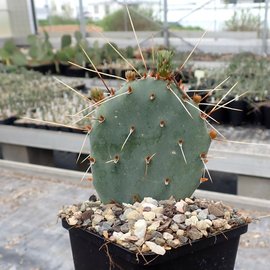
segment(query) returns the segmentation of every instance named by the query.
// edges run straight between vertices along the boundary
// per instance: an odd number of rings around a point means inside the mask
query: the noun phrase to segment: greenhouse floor
[[[0,160],[0,179],[1,183],[0,198],[0,224],[1,228],[0,241],[0,270],[69,270],[74,269],[68,234],[67,231],[62,228],[61,224],[57,219],[58,210],[64,205],[86,200],[94,192],[90,183],[81,183],[80,180],[83,173],[77,172]],[[253,269],[264,270],[269,269],[270,259],[270,218],[266,217],[254,222],[250,224],[248,233],[242,236],[237,257],[235,270],[253,270]],[[253,217],[258,217],[269,215],[270,209],[270,201],[266,200],[247,198],[238,196],[199,191],[198,197],[207,197],[218,198],[224,201],[231,201],[233,207],[244,207],[246,213]]]

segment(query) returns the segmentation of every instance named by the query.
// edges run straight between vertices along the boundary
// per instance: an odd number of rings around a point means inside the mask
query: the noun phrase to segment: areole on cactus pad
[[[205,166],[204,162],[211,140],[204,118],[196,103],[182,91],[171,75],[171,53],[167,51],[160,51],[157,58],[157,73],[135,79],[135,74],[129,73],[127,77],[127,82],[115,93],[111,93],[111,97],[102,100],[95,110],[95,118],[90,135],[91,155],[90,159],[94,185],[103,203],[108,203],[112,201],[121,202],[133,202],[149,196],[159,200],[173,196],[177,199],[189,197],[199,185]]]

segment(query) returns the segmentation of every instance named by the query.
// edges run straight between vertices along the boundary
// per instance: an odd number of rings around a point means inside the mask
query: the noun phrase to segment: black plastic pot
[[[263,117],[263,125],[268,129],[270,129],[270,106],[262,106],[261,109]]]
[[[242,125],[245,120],[247,104],[246,101],[242,100],[238,100],[230,103],[230,107],[233,108],[240,110],[242,111],[230,110],[229,109],[230,123],[234,126],[238,126]]]
[[[4,119],[0,119],[0,124],[7,125],[13,125],[14,123],[18,118],[14,116]]]
[[[104,238],[93,232],[79,228],[72,227],[63,219],[62,224],[69,232],[74,262],[75,270],[88,270],[92,269],[103,270],[143,270],[141,269],[153,270],[233,270],[239,242],[240,235],[247,232],[247,224],[226,231],[220,234],[192,242],[191,244],[186,244],[178,248],[167,251],[165,255],[161,256],[152,253],[146,254],[143,257],[116,244],[107,242]]]

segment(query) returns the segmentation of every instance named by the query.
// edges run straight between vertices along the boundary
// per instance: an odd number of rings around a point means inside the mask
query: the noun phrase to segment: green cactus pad
[[[93,121],[93,128],[90,134],[91,156],[95,161],[92,165],[93,183],[101,199],[105,204],[111,201],[124,202],[129,202],[149,196],[158,199],[166,199],[173,195],[177,199],[191,196],[200,183],[204,167],[200,154],[207,153],[211,141],[205,123],[197,106],[191,99],[183,100],[181,92],[172,81],[158,79],[148,76],[148,77],[126,83],[117,91],[115,96],[97,108],[95,118],[103,121]]]

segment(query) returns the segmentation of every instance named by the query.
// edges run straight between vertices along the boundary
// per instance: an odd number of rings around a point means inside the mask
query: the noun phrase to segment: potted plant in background
[[[41,37],[37,35],[29,35],[27,39],[28,43],[29,43],[28,54],[29,59],[28,60],[27,67],[36,71],[38,71],[44,74],[51,73],[55,73],[55,54],[53,50],[53,46],[49,40],[49,36],[47,32],[44,32],[44,38]]]
[[[220,202],[201,200],[191,197],[195,189],[210,176],[206,167],[208,150],[211,140],[216,139],[217,133],[208,122],[208,115],[200,110],[198,105],[202,99],[198,94],[190,98],[182,89],[182,85],[176,82],[172,70],[172,53],[168,51],[159,51],[157,55],[157,73],[150,72],[143,76],[132,71],[126,73],[126,83],[117,91],[109,90],[108,96],[100,95],[100,99],[96,101],[94,113],[89,131],[91,150],[89,157],[89,167],[87,171],[92,170],[93,182],[101,202],[92,195],[88,201],[63,208],[59,214],[63,225],[69,232],[75,266],[75,270],[92,269],[233,269],[240,235],[247,231],[247,219],[239,215],[236,211]]]
[[[3,64],[10,68],[8,69],[13,69],[19,67],[25,66],[27,62],[27,60],[26,56],[16,45],[12,39],[10,39],[5,41],[2,48],[0,48],[0,58]]]

